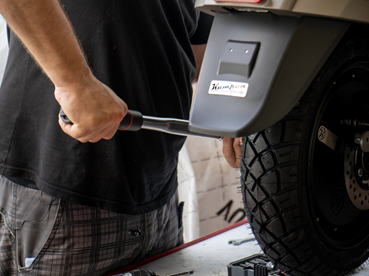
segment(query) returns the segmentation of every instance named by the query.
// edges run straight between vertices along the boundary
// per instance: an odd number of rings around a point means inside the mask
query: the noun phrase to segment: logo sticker
[[[217,95],[229,96],[238,97],[246,97],[249,84],[247,83],[238,82],[222,81],[213,80],[210,85],[208,93],[210,94]]]

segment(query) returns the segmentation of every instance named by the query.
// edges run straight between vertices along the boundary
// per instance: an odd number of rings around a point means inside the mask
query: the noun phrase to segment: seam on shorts
[[[6,217],[2,211],[0,211],[0,214],[3,216],[5,225],[6,227],[13,237],[14,238],[15,238],[15,234],[10,230],[12,229],[8,226],[7,222]]]

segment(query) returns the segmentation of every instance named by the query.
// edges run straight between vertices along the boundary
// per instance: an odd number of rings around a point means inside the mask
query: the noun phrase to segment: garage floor
[[[137,269],[150,269],[158,275],[162,276],[189,271],[193,271],[193,276],[228,276],[227,265],[232,262],[245,258],[254,254],[261,253],[260,248],[256,242],[252,241],[237,245],[228,244],[230,240],[235,240],[253,237],[251,231],[244,222],[243,224],[231,229],[193,244],[161,258],[135,267],[129,267],[128,272]],[[355,273],[351,273],[348,275],[363,276],[369,276],[369,261]],[[114,274],[117,276],[126,276],[123,274]],[[127,270],[119,272],[126,272]]]

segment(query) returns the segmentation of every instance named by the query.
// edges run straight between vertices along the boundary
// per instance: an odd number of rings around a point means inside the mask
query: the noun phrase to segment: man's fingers
[[[94,143],[98,142],[102,139],[108,140],[112,138],[115,134],[119,127],[119,124],[115,124],[112,122],[105,126],[96,127],[91,129],[83,129],[79,128],[79,126],[75,124],[69,124],[65,123],[59,116],[59,124],[63,131],[70,136],[83,143],[89,142]]]
[[[239,168],[240,168],[240,164],[242,155],[241,151],[242,147],[242,138],[235,138],[233,145],[234,147],[236,162],[236,167]]]
[[[225,158],[229,164],[232,168],[240,168],[241,147],[239,143],[239,139],[237,138],[232,138],[224,137],[223,140],[223,154]]]
[[[233,145],[235,152],[236,157],[239,158],[243,155],[241,154],[242,142],[242,138],[235,138],[234,141]]]
[[[78,128],[78,125],[74,124],[68,124],[62,121],[62,120],[59,116],[59,124],[62,129],[66,134],[79,141],[83,143],[89,142],[91,140],[95,140],[99,132],[95,129],[93,132]]]
[[[59,115],[59,119],[58,122],[61,128],[65,133],[69,135],[69,134],[71,131],[72,126],[73,126],[72,124],[68,124],[63,121]]]
[[[92,139],[88,140],[88,142],[93,143],[95,143],[103,139],[108,140],[110,140],[115,134],[118,129],[118,127],[119,125],[116,126],[112,128],[108,129],[107,128],[103,130],[97,135]]]

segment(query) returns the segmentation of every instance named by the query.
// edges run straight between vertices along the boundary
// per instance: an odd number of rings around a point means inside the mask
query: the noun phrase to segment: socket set
[[[228,270],[228,276],[285,276],[287,275],[278,269],[275,269],[273,263],[269,261],[267,257],[263,254],[255,254],[248,257],[232,262],[227,266]]]

